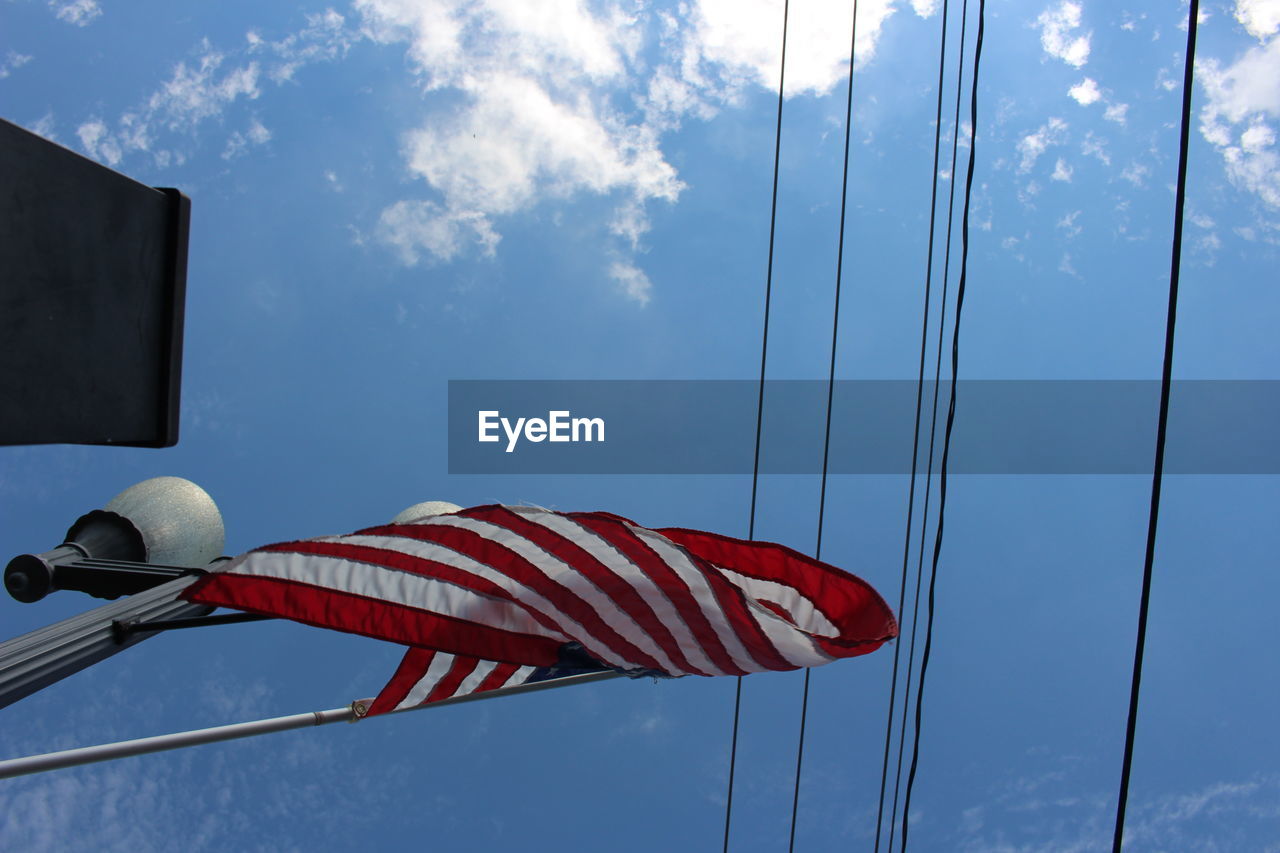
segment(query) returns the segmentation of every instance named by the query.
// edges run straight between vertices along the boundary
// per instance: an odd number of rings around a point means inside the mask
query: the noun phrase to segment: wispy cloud
[[[1037,160],[1049,147],[1061,144],[1065,141],[1066,131],[1068,126],[1066,122],[1056,117],[1050,117],[1048,121],[1034,132],[1021,138],[1017,144],[1017,148],[1021,158],[1018,168],[1019,173],[1027,173],[1033,168]]]
[[[285,851],[354,846],[383,804],[377,791],[390,780],[405,784],[405,769],[397,766],[368,767],[344,755],[341,742],[309,729],[304,735],[276,734],[267,737],[294,740],[287,748],[279,742],[264,752],[258,740],[203,746],[20,777],[0,784],[0,814],[4,815],[5,847],[34,850],[83,851],[125,850],[142,853],[172,850],[174,837],[181,837],[183,850],[224,850],[251,836],[261,848]],[[187,697],[155,686],[184,679],[152,657],[146,666],[108,664],[73,676],[84,686],[73,703],[38,694],[22,701],[31,722],[18,734],[10,727],[0,734],[0,754],[8,756],[108,742],[170,730],[264,718],[281,712],[280,698],[270,682],[248,677],[215,652],[202,655],[199,688]],[[315,780],[314,784],[276,784],[282,773],[293,779]],[[341,766],[341,795],[334,795],[336,780],[336,766]],[[56,705],[57,713],[40,713]],[[148,655],[142,649],[126,655]],[[252,805],[229,809],[231,803]]]
[[[647,304],[651,299],[652,285],[646,274],[634,264],[627,261],[615,261],[610,267],[609,273],[611,278],[626,297],[642,305]]]
[[[964,851],[1000,851],[1004,853],[1079,853],[1110,848],[1115,811],[1115,791],[1081,790],[1081,762],[1062,757],[1053,762],[1057,766],[1040,774],[1001,780],[984,792],[979,804],[958,811],[952,848]],[[1205,781],[1195,788],[1130,799],[1126,820],[1125,849],[1137,851],[1177,850],[1198,853],[1225,850],[1265,849],[1259,844],[1272,840],[1280,810],[1276,805],[1280,787],[1280,776],[1271,775],[1235,780]]]
[[[197,129],[223,117],[232,104],[259,99],[265,80],[280,84],[290,81],[298,68],[307,63],[334,59],[344,55],[354,37],[342,16],[331,10],[307,17],[306,27],[278,41],[266,41],[251,30],[242,49],[228,51],[215,48],[208,39],[200,41],[189,58],[174,65],[167,79],[136,106],[124,111],[114,122],[98,115],[80,123],[76,132],[84,152],[114,167],[131,154],[148,154],[159,168],[184,162],[196,142]],[[241,130],[232,131],[222,153],[229,160],[251,145],[263,144],[271,136],[256,116]]]
[[[97,0],[49,0],[49,5],[54,11],[58,19],[73,25],[82,27],[87,26],[94,20],[102,15],[102,10]]]
[[[20,54],[11,50],[6,52],[5,56],[0,61],[0,79],[4,79],[10,76],[13,71],[29,63],[34,58],[30,55]]]
[[[1079,235],[1083,230],[1082,226],[1078,225],[1077,221],[1083,211],[1077,210],[1065,215],[1057,222],[1056,226],[1065,232],[1068,239],[1072,239]]]
[[[272,138],[272,133],[255,117],[244,132],[234,131],[229,138],[222,154],[223,159],[233,159],[247,152],[250,147],[264,145]]]
[[[379,219],[376,234],[379,240],[395,249],[405,264],[412,265],[417,263],[426,255],[444,261],[452,260],[468,245],[476,245],[484,255],[492,256],[500,239],[485,216],[475,211],[453,211],[431,201],[399,201],[384,209]]]

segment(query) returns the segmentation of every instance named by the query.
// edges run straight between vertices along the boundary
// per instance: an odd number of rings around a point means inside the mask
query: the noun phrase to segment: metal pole
[[[366,713],[374,700],[365,698],[345,707],[157,736],[0,761],[0,779],[125,757],[221,741],[338,722],[355,722]],[[524,693],[615,678],[623,674],[613,671],[569,676],[453,698],[389,713],[398,713]]]
[[[213,611],[212,607],[178,600],[178,594],[197,579],[194,575],[176,579],[0,644],[0,709],[18,700],[150,637],[155,632],[138,632],[127,635],[120,643],[111,628],[114,620],[133,620],[146,621],[200,616]]]

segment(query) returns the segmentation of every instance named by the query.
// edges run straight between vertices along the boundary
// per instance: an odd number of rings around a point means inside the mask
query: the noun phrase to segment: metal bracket
[[[148,632],[215,625],[269,620],[277,617],[262,614],[244,613],[233,613],[212,616],[149,621],[127,620],[113,620],[111,624],[113,636],[117,644],[123,644],[131,633]]]

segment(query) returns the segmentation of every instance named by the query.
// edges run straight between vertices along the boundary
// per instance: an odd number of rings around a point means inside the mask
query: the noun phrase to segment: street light
[[[399,524],[411,522],[419,518],[435,515],[449,514],[460,511],[462,507],[455,504],[443,501],[425,501],[413,505],[400,512],[391,520],[391,524]]]
[[[75,589],[97,597],[111,599],[145,590],[205,566],[220,555],[226,540],[222,518],[212,498],[196,484],[178,477],[158,477],[140,482],[117,495],[103,507],[81,516],[70,526],[62,545],[42,554],[22,554],[11,560],[5,570],[5,587],[12,597],[25,603],[36,602],[57,589]]]
[[[0,708],[149,637],[155,632],[121,630],[122,625],[181,619],[208,614],[213,608],[180,600],[176,596],[219,558],[225,542],[224,526],[216,504],[204,490],[187,479],[157,476],[126,489],[101,508],[81,516],[71,526],[62,545],[41,554],[23,554],[11,559],[5,571],[5,587],[13,598],[30,604],[57,590],[78,590],[97,597],[120,600],[0,644]]]

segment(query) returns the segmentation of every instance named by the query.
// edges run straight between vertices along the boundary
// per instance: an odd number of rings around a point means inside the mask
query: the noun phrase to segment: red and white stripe
[[[413,648],[408,651],[392,679],[381,692],[365,715],[372,715],[397,710],[403,710],[446,699],[516,686],[524,683],[538,668],[530,666],[518,666],[426,649]]]
[[[412,647],[370,713],[376,713],[524,682],[536,668],[556,664],[561,646],[574,641],[603,665],[622,670],[654,670],[670,675],[732,675],[807,667],[872,651],[898,633],[891,610],[869,585],[852,575],[784,547],[680,529],[650,530],[608,513],[559,513],[536,508],[492,505],[368,529],[355,534],[271,545],[236,558],[186,591],[192,601],[274,615],[400,643]]]

